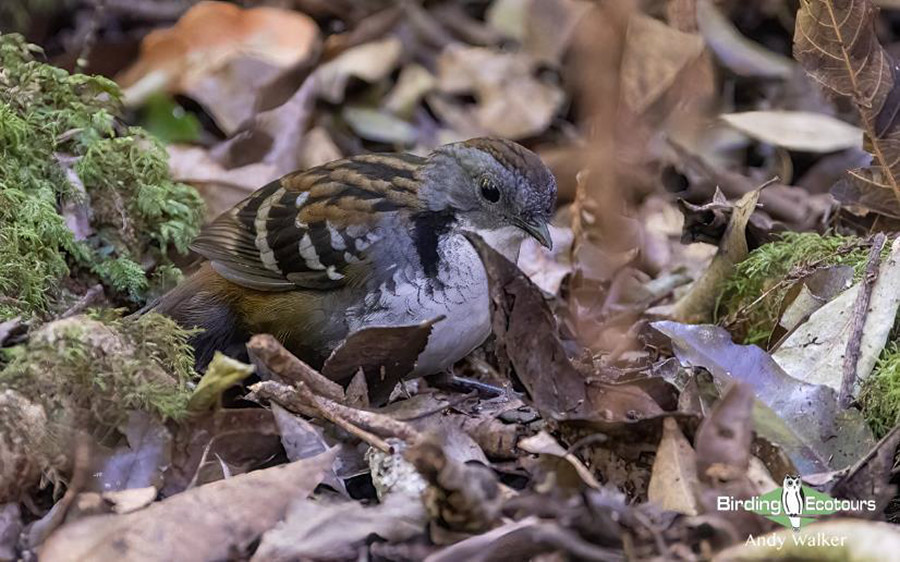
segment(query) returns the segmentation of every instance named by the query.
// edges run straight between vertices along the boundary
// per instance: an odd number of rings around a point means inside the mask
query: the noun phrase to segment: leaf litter
[[[552,228],[554,251],[525,247],[514,265],[473,237],[489,275],[493,333],[488,342],[453,367],[452,376],[406,380],[435,323],[367,329],[349,336],[319,370],[291,354],[270,335],[256,335],[241,358],[218,357],[204,375],[192,379],[185,417],[175,420],[132,407],[114,424],[86,427],[79,411],[64,421],[88,435],[89,447],[70,451],[53,440],[58,404],[7,387],[0,371],[0,453],[20,463],[0,466],[0,490],[11,490],[0,514],[0,553],[36,552],[44,560],[493,560],[512,559],[659,560],[820,559],[831,553],[811,547],[776,552],[744,544],[748,536],[779,537],[776,524],[751,512],[718,510],[719,495],[747,498],[773,491],[788,474],[839,498],[875,501],[876,511],[845,511],[800,531],[850,537],[847,558],[887,559],[898,516],[894,464],[900,419],[868,406],[874,382],[891,385],[891,348],[896,345],[897,174],[895,64],[874,32],[883,17],[869,0],[804,0],[795,15],[785,3],[715,3],[705,0],[599,3],[571,0],[508,0],[388,4],[338,1],[247,8],[211,1],[122,29],[115,6],[97,19],[99,40],[89,60],[106,61],[111,30],[124,29],[142,43],[140,54],[116,68],[128,107],[139,110],[151,94],[161,94],[204,126],[194,143],[168,146],[170,175],[198,187],[212,217],[284,173],[354,154],[399,150],[424,154],[439,144],[482,134],[522,141],[551,164],[561,190]],[[62,212],[77,231],[93,229],[88,208],[67,203]],[[28,337],[17,323],[1,343],[13,356]],[[74,169],[62,169],[72,186],[81,181]],[[870,250],[883,235],[888,252]]]

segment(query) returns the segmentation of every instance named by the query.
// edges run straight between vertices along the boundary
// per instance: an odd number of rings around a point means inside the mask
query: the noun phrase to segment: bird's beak
[[[549,229],[548,224],[544,223],[530,222],[522,221],[520,224],[521,228],[538,241],[542,245],[551,250],[553,245]]]

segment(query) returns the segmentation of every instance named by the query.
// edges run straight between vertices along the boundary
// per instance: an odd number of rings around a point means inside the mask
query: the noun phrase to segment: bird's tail
[[[798,532],[800,530],[801,518],[798,516],[788,516],[791,525],[794,532]]]
[[[155,301],[150,303],[136,314],[141,314],[151,311],[167,315],[185,328],[198,330],[190,342],[195,351],[195,365],[198,370],[204,370],[217,349],[233,357],[241,358],[247,356],[244,345],[248,337],[229,299],[228,282],[215,273],[207,262],[195,274]]]

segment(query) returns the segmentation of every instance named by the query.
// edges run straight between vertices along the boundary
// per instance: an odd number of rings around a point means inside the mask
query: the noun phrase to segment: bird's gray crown
[[[424,172],[424,182],[419,195],[431,211],[451,211],[484,216],[475,218],[479,221],[496,220],[498,224],[521,221],[545,224],[554,210],[557,189],[555,178],[537,155],[517,143],[497,138],[476,138],[462,142],[445,145],[435,150],[429,157]]]

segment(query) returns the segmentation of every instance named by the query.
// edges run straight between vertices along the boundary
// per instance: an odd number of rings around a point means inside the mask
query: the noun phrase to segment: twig
[[[76,60],[75,65],[75,72],[80,73],[85,71],[89,63],[89,57],[96,43],[98,34],[106,9],[106,0],[93,0],[93,11],[88,22],[86,31],[82,40],[82,47]]]
[[[60,318],[67,318],[79,314],[100,300],[104,295],[104,289],[101,283],[93,286],[75,303],[62,314]]]
[[[857,380],[857,366],[861,352],[861,342],[872,291],[875,282],[878,276],[882,250],[886,241],[885,233],[878,233],[875,237],[868,257],[865,271],[852,313],[852,330],[847,345],[843,362],[843,373],[839,397],[839,403],[842,408],[849,408],[851,401],[853,388]]]
[[[344,402],[345,394],[341,386],[325,377],[284,348],[273,336],[266,334],[252,336],[247,345],[248,351],[262,362],[265,366],[291,384],[302,382],[315,394],[339,402]]]

